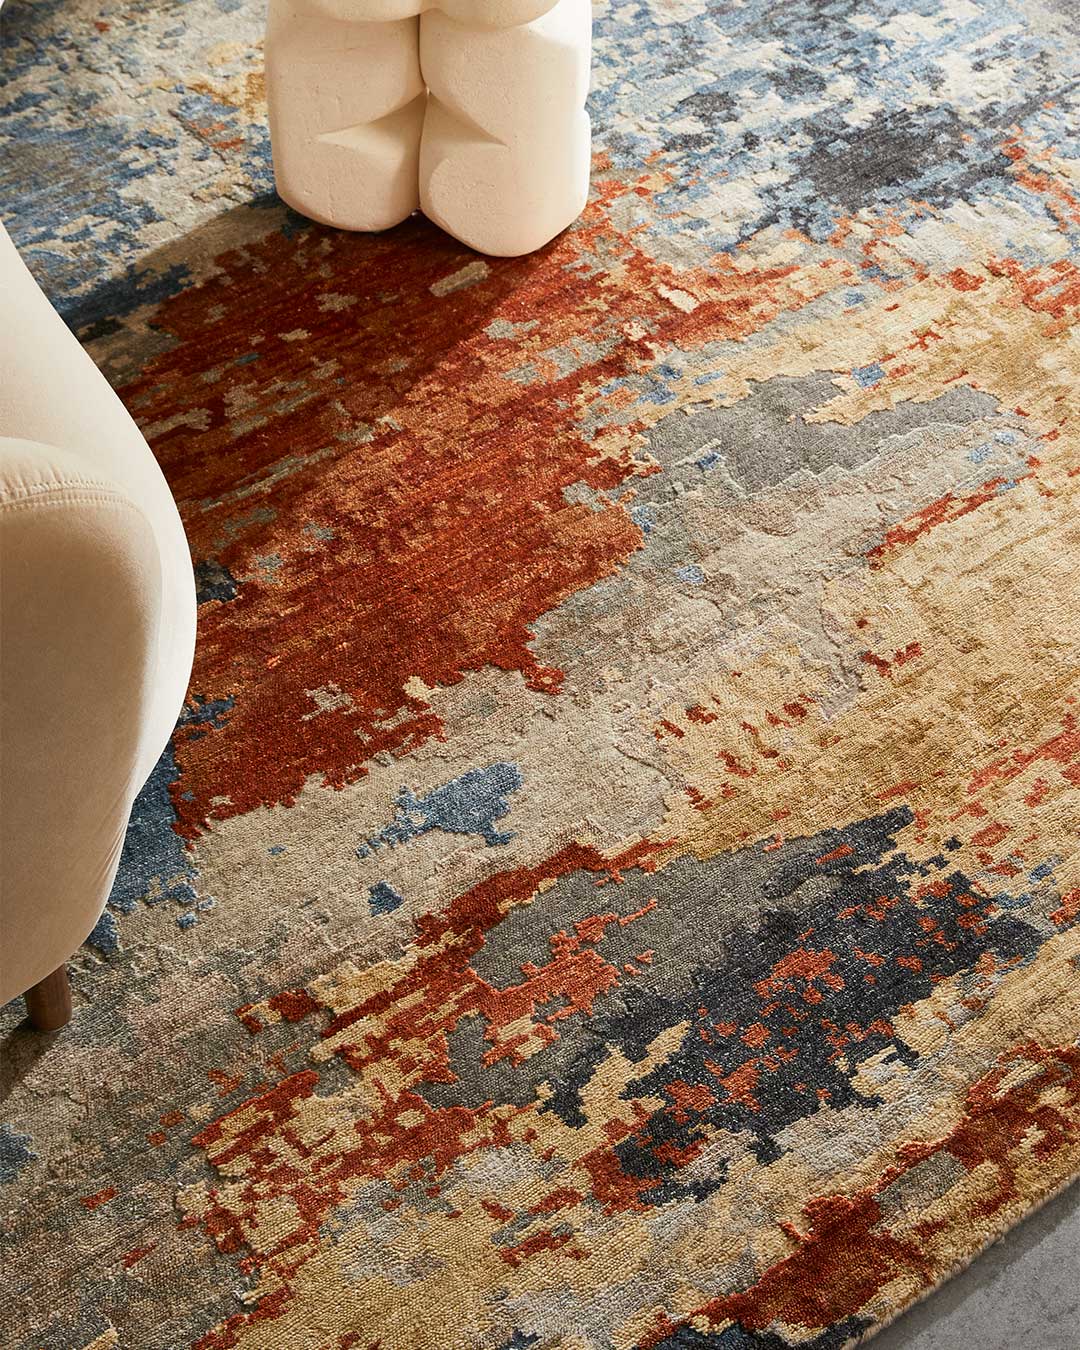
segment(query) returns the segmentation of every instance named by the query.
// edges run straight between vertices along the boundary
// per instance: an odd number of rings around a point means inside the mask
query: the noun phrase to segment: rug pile
[[[74,963],[75,1023],[44,1041],[5,1009],[1,1168],[7,1314],[18,1350],[839,1350],[885,1324],[1080,1171],[1080,135],[1076,11],[1050,0],[613,1],[596,6],[593,196],[578,226],[532,258],[483,260],[418,218],[378,238],[335,234],[287,213],[273,197],[261,76],[261,7],[232,0],[12,0],[5,10],[5,218],[30,267],[142,425],[177,495],[198,568],[201,632],[189,701],[171,746],[139,799],[111,907]]]

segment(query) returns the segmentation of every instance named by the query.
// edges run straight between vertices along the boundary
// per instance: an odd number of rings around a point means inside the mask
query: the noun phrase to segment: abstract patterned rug
[[[536,257],[481,260],[418,219],[377,239],[338,235],[291,216],[273,198],[261,80],[261,6],[241,0],[12,0],[5,10],[5,218],[36,275],[140,421],[177,493],[199,569],[200,641],[189,703],[172,745],[140,798],[111,906],[74,966],[76,1022],[44,1041],[3,1014],[5,1303],[18,1350],[533,1350],[834,1350],[885,1324],[1080,1170],[1080,134],[1076,7],[1063,0],[612,1],[596,8],[593,197],[578,226]]]

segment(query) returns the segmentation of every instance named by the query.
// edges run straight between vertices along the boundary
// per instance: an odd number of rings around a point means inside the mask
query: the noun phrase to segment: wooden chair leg
[[[30,1020],[34,1027],[41,1031],[55,1031],[66,1025],[71,1018],[72,1010],[71,992],[67,968],[65,963],[27,991],[24,996]]]

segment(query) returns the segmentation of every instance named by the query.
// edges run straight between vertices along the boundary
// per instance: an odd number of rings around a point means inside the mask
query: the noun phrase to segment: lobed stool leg
[[[37,1030],[46,1032],[58,1030],[67,1024],[72,1014],[72,1004],[70,984],[66,964],[63,964],[26,992],[24,996],[30,1021]]]

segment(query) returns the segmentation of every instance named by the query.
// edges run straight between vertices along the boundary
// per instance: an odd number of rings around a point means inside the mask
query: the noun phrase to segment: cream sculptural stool
[[[168,487],[143,437],[107,383],[46,300],[0,226],[0,866],[0,1004],[25,991],[32,1020],[42,1029],[56,1029],[71,1015],[65,963],[92,930],[109,896],[133,799],[160,756],[180,711],[191,668],[195,629],[195,591],[186,537]]]
[[[584,106],[588,91],[591,39],[591,0],[270,0],[266,52],[267,86],[275,173],[279,194],[298,211],[326,224],[354,230],[381,230],[399,223],[420,205],[429,218],[470,247],[491,255],[514,256],[536,250],[569,225],[584,208],[589,183],[590,125]]]

